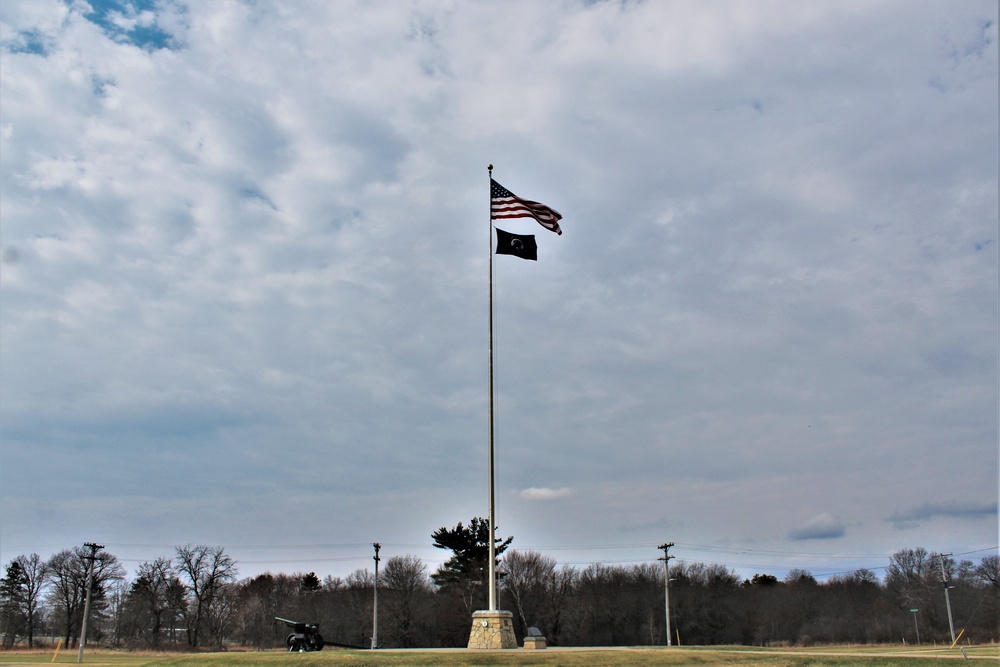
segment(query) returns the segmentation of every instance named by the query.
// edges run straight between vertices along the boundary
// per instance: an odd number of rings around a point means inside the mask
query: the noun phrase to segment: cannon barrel
[[[319,651],[325,646],[331,646],[364,650],[371,648],[361,646],[325,640],[319,632],[318,624],[305,623],[281,617],[274,617],[276,621],[279,621],[294,629],[293,633],[286,638],[286,644],[290,651]]]

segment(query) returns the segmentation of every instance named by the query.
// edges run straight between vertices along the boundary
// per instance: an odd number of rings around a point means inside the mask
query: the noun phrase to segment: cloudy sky
[[[864,566],[878,570],[900,548],[922,547],[977,561],[998,547],[998,12],[995,0],[731,1],[365,1],[5,0],[0,7],[0,443],[0,560],[99,541],[131,568],[186,544],[224,545],[247,577],[266,570],[340,576],[372,565],[372,541],[383,543],[382,558],[411,553],[434,569],[448,555],[431,547],[431,531],[488,513],[489,178],[563,213],[561,237],[526,219],[502,227],[537,237],[538,261],[495,258],[497,529],[515,543],[572,564],[654,562],[664,541],[679,560],[722,563],[742,574],[807,568],[819,577]]]

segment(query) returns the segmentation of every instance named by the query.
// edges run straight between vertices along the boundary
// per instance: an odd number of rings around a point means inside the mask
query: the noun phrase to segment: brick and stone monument
[[[474,612],[468,647],[470,649],[512,649],[517,648],[513,627],[513,614],[509,611],[499,610],[493,611],[482,610]]]

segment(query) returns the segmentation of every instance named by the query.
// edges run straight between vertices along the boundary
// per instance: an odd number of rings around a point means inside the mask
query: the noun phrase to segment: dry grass
[[[755,649],[747,647],[637,648],[549,649],[538,651],[393,650],[366,651],[330,650],[315,653],[291,654],[282,651],[202,653],[172,653],[87,651],[84,660],[85,665],[115,667],[272,667],[293,665],[297,667],[470,667],[476,666],[627,667],[680,666],[719,667],[886,667],[955,665],[955,659],[967,664],[960,649],[905,647],[833,647],[822,649]],[[71,650],[54,655],[53,651],[16,651],[0,652],[0,666],[56,664],[77,664],[77,651]],[[1000,664],[1000,646],[967,648],[966,656],[978,664]]]

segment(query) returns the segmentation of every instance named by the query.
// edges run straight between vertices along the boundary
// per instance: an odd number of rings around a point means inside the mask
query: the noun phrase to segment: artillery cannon
[[[287,637],[285,642],[289,652],[303,652],[320,651],[326,646],[331,646],[364,650],[368,648],[360,646],[328,641],[324,640],[320,633],[318,624],[305,623],[279,617],[275,617],[275,621],[281,621],[294,630]]]
[[[319,631],[318,624],[312,624],[299,622],[275,616],[275,620],[282,622],[293,629],[292,633],[288,635],[285,642],[290,652],[317,651],[324,649],[325,642]]]

